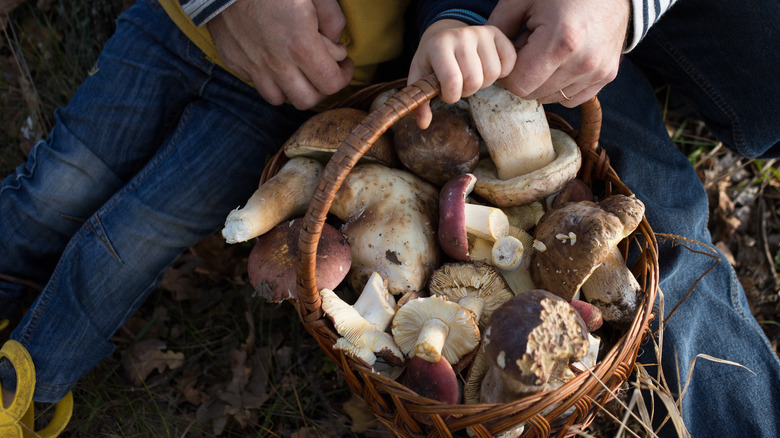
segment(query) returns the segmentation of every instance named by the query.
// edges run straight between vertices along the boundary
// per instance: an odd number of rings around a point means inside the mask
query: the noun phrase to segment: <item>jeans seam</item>
[[[719,93],[715,89],[710,83],[704,80],[703,76],[687,59],[683,54],[679,51],[667,40],[662,40],[654,35],[647,36],[653,39],[665,53],[673,59],[677,64],[700,88],[712,101],[719,110],[731,121],[732,125],[731,133],[734,143],[733,147],[745,155],[755,156],[744,139],[739,118],[737,114]]]

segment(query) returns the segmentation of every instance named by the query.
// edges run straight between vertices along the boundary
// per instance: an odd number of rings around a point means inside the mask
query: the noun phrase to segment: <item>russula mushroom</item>
[[[496,240],[493,245],[491,253],[492,265],[502,270],[512,271],[519,267],[524,257],[524,247],[521,241],[517,238],[511,235],[507,235]]]
[[[358,313],[370,322],[384,331],[389,327],[396,312],[397,306],[394,298],[388,291],[386,282],[378,273],[374,272],[369,278],[365,286],[353,306]]]
[[[316,159],[324,165],[331,157],[353,129],[366,117],[368,113],[358,109],[345,107],[325,110],[316,114],[304,122],[287,140],[282,147],[283,152],[288,158],[305,157]],[[383,135],[378,138],[361,158],[361,162],[373,162],[383,164],[391,167],[397,166],[399,162],[389,136]]]
[[[308,158],[299,157],[289,160],[276,174],[260,185],[248,200],[244,207],[231,211],[226,219],[222,234],[227,243],[234,243],[243,242],[266,233],[278,224],[288,219],[301,216],[305,213],[307,208],[319,182],[323,167],[318,161]]]
[[[409,357],[416,356],[429,362],[436,363],[442,356],[451,364],[455,364],[465,355],[473,351],[479,343],[480,339],[479,329],[472,313],[460,305],[437,296],[432,296],[411,300],[399,308],[392,322],[392,333],[396,343],[403,353]]]
[[[438,241],[443,252],[455,260],[466,261],[470,260],[469,234],[470,235],[492,242],[508,234],[509,224],[506,214],[498,208],[466,202],[467,198],[472,191],[477,180],[473,174],[466,173],[455,176],[447,181],[442,187],[439,193],[439,208]]]
[[[342,231],[348,238],[352,252],[352,268],[347,278],[354,290],[361,290],[372,273],[376,270],[387,282],[388,289],[394,296],[422,290],[431,273],[439,263],[440,251],[437,244],[436,225],[438,221],[438,190],[431,184],[405,170],[389,168],[383,165],[366,163],[356,165],[347,175],[330,208],[330,212],[344,222]]]
[[[480,401],[484,403],[504,403],[545,389],[545,385],[556,376],[564,374],[570,362],[581,360],[589,350],[588,334],[583,322],[573,307],[561,298],[539,288],[519,295],[506,302],[494,312],[485,331],[482,347],[492,365],[481,382]]]
[[[436,362],[430,362],[414,355],[409,361],[403,379],[404,385],[422,396],[447,404],[456,404],[460,402],[460,389],[457,377],[451,364],[443,356]],[[421,423],[430,425],[434,423],[428,415],[413,413],[413,417]],[[442,419],[446,420],[450,416],[444,415]]]
[[[573,299],[570,304],[572,305],[583,320],[588,331],[591,332],[598,330],[603,324],[603,319],[601,310],[597,307],[585,301]]]
[[[588,201],[570,202],[545,214],[535,229],[535,249],[532,259],[531,272],[534,283],[539,287],[547,290],[569,301],[576,297],[582,285],[588,278],[607,258],[611,249],[635,230],[639,224],[644,214],[644,204],[635,197],[620,195],[612,195],[597,203]]]
[[[480,148],[480,140],[475,130],[470,127],[466,119],[443,106],[433,107],[433,118],[431,124],[424,130],[419,128],[413,113],[402,118],[392,126],[392,137],[395,151],[401,163],[414,174],[437,186],[443,185],[454,176],[471,172],[478,163]]]
[[[303,218],[295,219],[281,223],[257,239],[249,255],[247,264],[248,276],[256,294],[272,302],[278,302],[297,297],[296,268],[298,261],[298,246],[299,234],[303,224]],[[347,275],[351,264],[351,252],[346,237],[336,228],[326,223],[323,227],[317,248],[316,275],[317,284],[328,289],[336,288]]]
[[[480,262],[457,262],[445,264],[433,272],[428,287],[431,296],[438,296],[457,303],[474,314],[476,322],[481,325],[489,319],[494,310],[507,300],[511,299],[514,295],[502,276],[496,268],[488,264]]]
[[[373,366],[377,359],[377,355],[383,358],[387,363],[397,366],[404,365],[404,356],[390,335],[381,328],[364,318],[356,309],[345,302],[334,292],[328,289],[322,289],[320,293],[322,300],[322,309],[332,321],[336,330],[342,337],[337,339],[333,347],[353,357],[361,359],[366,362],[369,366]]]

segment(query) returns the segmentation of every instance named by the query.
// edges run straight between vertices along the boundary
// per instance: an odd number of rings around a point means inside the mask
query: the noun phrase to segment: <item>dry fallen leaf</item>
[[[135,342],[131,348],[131,352],[124,357],[122,363],[124,369],[128,377],[134,385],[141,386],[150,373],[155,370],[162,373],[166,368],[173,369],[179,368],[184,362],[184,354],[179,352],[165,351],[166,345],[164,342],[158,339],[148,339]]]

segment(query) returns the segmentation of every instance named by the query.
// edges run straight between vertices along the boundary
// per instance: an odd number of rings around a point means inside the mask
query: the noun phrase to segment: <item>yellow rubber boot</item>
[[[50,422],[45,428],[38,431],[34,431],[34,405],[32,399],[36,381],[34,368],[32,360],[26,349],[19,342],[9,339],[0,350],[0,358],[8,358],[16,372],[17,386],[13,400],[9,406],[3,406],[0,410],[0,438],[16,438],[39,437],[53,438],[58,436],[66,427],[72,415],[73,403],[72,393],[68,393],[62,400],[55,405],[55,411]]]

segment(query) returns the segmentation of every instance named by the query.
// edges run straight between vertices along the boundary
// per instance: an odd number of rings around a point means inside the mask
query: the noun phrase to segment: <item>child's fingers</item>
[[[420,129],[427,129],[432,121],[432,113],[429,102],[423,102],[414,112],[414,114],[417,125]]]

